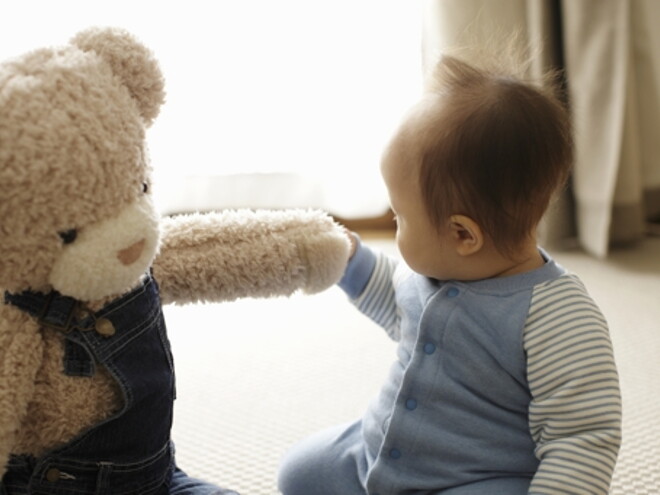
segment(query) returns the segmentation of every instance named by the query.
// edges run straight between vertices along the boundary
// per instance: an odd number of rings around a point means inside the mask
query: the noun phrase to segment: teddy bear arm
[[[244,297],[262,297],[287,296],[299,290],[309,293],[319,292],[336,283],[342,275],[348,258],[348,240],[342,228],[321,212],[296,210],[274,211],[238,211],[188,215],[165,219],[163,223],[163,240],[160,252],[154,263],[154,275],[160,286],[163,303],[184,303],[200,301],[228,301]]]
[[[16,441],[19,428],[25,417],[34,388],[34,381],[42,360],[43,350],[43,341],[37,323],[28,316],[9,306],[4,305],[0,307],[0,464],[0,477],[5,473],[7,461]]]

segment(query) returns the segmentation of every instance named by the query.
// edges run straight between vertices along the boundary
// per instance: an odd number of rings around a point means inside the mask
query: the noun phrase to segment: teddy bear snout
[[[139,241],[126,248],[121,250],[117,253],[117,257],[123,265],[128,266],[132,264],[139,259],[144,249],[146,242],[144,238]]]

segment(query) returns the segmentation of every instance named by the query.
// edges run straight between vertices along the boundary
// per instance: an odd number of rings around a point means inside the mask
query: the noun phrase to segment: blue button
[[[395,448],[394,448],[390,450],[389,454],[392,459],[400,459],[402,455],[401,451]]]
[[[407,409],[411,411],[416,409],[418,405],[417,401],[414,399],[408,399],[405,405]]]
[[[458,288],[454,287],[452,287],[448,289],[446,293],[447,297],[452,298],[458,296],[459,292],[460,292]]]
[[[436,348],[435,344],[431,343],[428,343],[424,345],[423,349],[426,354],[429,355],[433,354],[436,350]]]

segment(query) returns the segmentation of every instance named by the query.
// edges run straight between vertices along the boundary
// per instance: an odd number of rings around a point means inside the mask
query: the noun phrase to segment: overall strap
[[[5,303],[12,305],[36,318],[40,325],[68,333],[78,324],[77,313],[83,307],[76,299],[62,295],[56,291],[45,293],[30,291],[25,291],[18,294],[13,294],[5,291],[4,299]]]
[[[67,336],[75,329],[84,330],[89,330],[91,312],[85,309],[84,305],[75,299],[61,294],[56,291],[45,293],[30,291],[25,291],[18,294],[5,292],[4,297],[5,304],[9,304],[25,312],[35,318],[40,326],[63,332],[66,336],[64,358],[64,373],[70,376],[92,376],[95,371],[94,361],[90,352],[80,343],[71,339]]]

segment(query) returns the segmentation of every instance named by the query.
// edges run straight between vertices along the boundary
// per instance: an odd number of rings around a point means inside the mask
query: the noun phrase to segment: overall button
[[[416,409],[418,405],[417,401],[414,399],[408,399],[405,404],[406,409],[412,411]]]
[[[401,451],[395,448],[394,448],[390,450],[389,454],[390,458],[395,459],[395,460],[400,459],[402,455]]]
[[[448,289],[446,293],[447,297],[452,298],[453,298],[459,295],[459,289],[455,287],[452,287]]]
[[[60,480],[60,470],[56,468],[50,468],[46,473],[46,480],[53,483]]]
[[[109,337],[114,335],[116,331],[114,326],[110,320],[105,318],[101,318],[96,321],[95,326],[96,332],[101,335],[105,337]]]
[[[423,350],[427,355],[431,355],[432,354],[436,351],[436,347],[435,344],[431,343],[428,343],[424,345]]]

